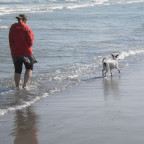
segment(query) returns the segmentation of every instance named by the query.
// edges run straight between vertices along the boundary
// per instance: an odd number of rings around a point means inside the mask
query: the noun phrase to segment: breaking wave
[[[51,12],[55,10],[68,9],[72,10],[73,9],[87,7],[92,7],[98,5],[105,5],[118,4],[122,4],[135,3],[144,2],[144,0],[109,0],[0,0],[1,7],[0,8],[0,15],[12,14],[19,13],[34,13],[47,12]]]
[[[7,26],[0,26],[0,30],[9,29],[9,27]]]

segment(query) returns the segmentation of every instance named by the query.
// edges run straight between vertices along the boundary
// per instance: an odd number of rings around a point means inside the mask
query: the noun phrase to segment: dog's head
[[[112,53],[111,55],[114,60],[118,60],[118,58],[119,54],[116,54]]]

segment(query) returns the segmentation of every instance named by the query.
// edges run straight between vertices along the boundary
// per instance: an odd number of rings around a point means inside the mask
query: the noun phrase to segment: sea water
[[[77,85],[82,82],[87,82],[88,79],[101,78],[102,63],[101,62],[103,57],[110,57],[110,54],[114,52],[119,53],[119,63],[121,71],[125,69],[131,64],[143,60],[144,54],[144,10],[144,0],[0,0],[0,116],[1,116],[9,112],[24,108],[56,92],[59,92],[71,86]],[[27,25],[31,28],[35,36],[33,48],[34,54],[38,61],[34,66],[34,69],[32,77],[30,81],[28,90],[16,90],[13,77],[14,70],[9,48],[8,36],[10,25],[16,22],[15,17],[21,13],[25,13],[28,17]],[[24,73],[24,68],[22,74]],[[23,75],[22,80],[23,82]]]

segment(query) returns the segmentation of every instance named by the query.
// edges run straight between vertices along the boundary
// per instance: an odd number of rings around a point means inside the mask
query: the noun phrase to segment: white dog
[[[106,76],[106,74],[109,70],[112,77],[112,71],[113,69],[117,69],[119,72],[120,74],[120,70],[118,66],[118,58],[117,60],[118,54],[114,55],[116,54],[111,54],[112,58],[113,59],[107,58],[103,58],[102,61],[103,67],[102,74],[105,78]]]

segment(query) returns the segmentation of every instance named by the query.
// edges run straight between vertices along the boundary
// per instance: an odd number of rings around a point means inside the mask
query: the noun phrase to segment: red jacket
[[[16,23],[12,25],[9,32],[9,43],[11,51],[11,55],[14,56],[29,56],[33,54],[32,48],[34,36],[31,30],[26,24],[22,23]]]

